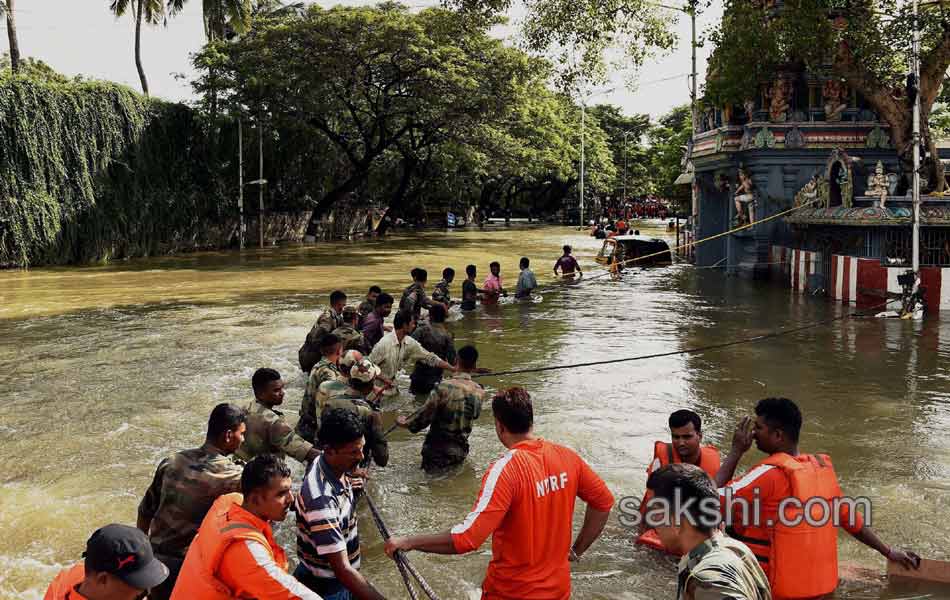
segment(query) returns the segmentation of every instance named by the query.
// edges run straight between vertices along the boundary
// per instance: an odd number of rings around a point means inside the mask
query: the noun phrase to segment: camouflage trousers
[[[467,444],[462,444],[455,442],[440,442],[434,443],[425,443],[422,448],[422,468],[428,472],[435,472],[445,470],[456,466],[464,462],[467,456],[469,449]]]

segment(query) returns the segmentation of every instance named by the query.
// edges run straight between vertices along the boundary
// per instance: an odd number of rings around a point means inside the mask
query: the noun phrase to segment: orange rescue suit
[[[794,457],[785,453],[775,453],[754,466],[770,465],[781,470],[790,483],[791,494],[802,503],[797,507],[784,506],[785,521],[778,519],[777,505],[782,498],[762,498],[763,506],[776,505],[774,526],[743,526],[741,536],[728,529],[729,534],[743,542],[753,551],[768,576],[774,600],[793,600],[817,598],[833,593],[838,583],[837,552],[837,530],[834,524],[834,514],[825,515],[824,510],[834,510],[831,500],[843,496],[830,457],[824,454],[813,455],[803,454]],[[809,506],[813,522],[824,521],[823,525],[815,527],[804,520],[806,510],[805,505],[811,498],[822,498],[826,500],[825,506]],[[844,520],[849,513],[843,508],[838,517]]]
[[[74,565],[74,566],[59,573],[51,583],[44,597],[44,600],[85,600],[87,599],[76,591],[76,587],[84,581],[85,577],[84,564],[81,562]]]
[[[653,472],[653,464],[658,460],[660,469],[669,464],[681,464],[682,460],[672,444],[660,441],[656,441],[654,445],[654,458],[651,462],[647,472],[648,476]],[[720,467],[720,453],[714,446],[708,445],[700,448],[700,462],[698,466],[710,476],[710,478],[714,479]],[[647,501],[653,497],[652,491],[647,490],[640,506],[641,513],[645,513]]]
[[[237,492],[219,497],[205,517],[196,536],[189,549],[170,600],[228,600],[238,597],[218,576],[223,556],[230,544],[247,540],[255,541],[268,550],[275,563],[286,573],[288,566],[286,554],[274,540],[271,533],[263,531],[252,523],[253,516],[242,508],[243,496]]]
[[[669,464],[677,464],[683,462],[672,444],[656,441],[654,445],[654,458],[651,462],[647,472],[649,476],[653,471],[653,464],[658,461],[660,468]],[[700,466],[713,480],[720,467],[720,453],[716,447],[708,445],[700,448]],[[662,551],[668,551],[660,540],[654,529],[648,529],[636,539],[637,543]],[[640,512],[645,516],[648,502],[653,496],[653,492],[648,489],[645,493],[640,505]]]

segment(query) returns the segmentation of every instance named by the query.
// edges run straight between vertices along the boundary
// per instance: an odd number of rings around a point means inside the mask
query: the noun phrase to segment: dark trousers
[[[316,593],[324,600],[353,600],[353,596],[338,580],[315,577],[303,564],[299,564],[292,575],[305,586]]]

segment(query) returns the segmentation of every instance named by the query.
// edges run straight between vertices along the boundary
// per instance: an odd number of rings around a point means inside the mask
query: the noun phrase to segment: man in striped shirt
[[[361,479],[352,475],[363,458],[364,439],[362,422],[355,412],[335,407],[322,415],[318,439],[325,448],[323,454],[311,465],[296,501],[297,525],[297,551],[300,562],[293,576],[326,600],[379,600],[384,598],[359,572],[360,552],[353,484],[363,485]]]
[[[492,404],[497,435],[508,451],[485,473],[480,494],[473,510],[462,523],[441,534],[391,538],[386,544],[386,552],[391,557],[399,550],[414,550],[442,554],[461,554],[477,550],[488,537],[492,535],[492,558],[482,586],[482,600],[569,600],[571,593],[569,561],[576,561],[600,535],[607,521],[614,501],[613,496],[599,476],[572,450],[533,436],[533,411],[529,395],[523,388],[515,387],[495,394]],[[583,524],[575,540],[571,542],[574,507],[578,497],[588,504]]]

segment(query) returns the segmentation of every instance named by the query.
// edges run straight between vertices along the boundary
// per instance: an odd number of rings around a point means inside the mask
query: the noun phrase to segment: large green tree
[[[202,0],[202,13],[205,32],[208,41],[223,40],[228,36],[228,32],[243,33],[249,25],[253,8],[252,0]],[[175,16],[182,11],[188,0],[168,0],[168,10],[170,16]]]
[[[623,57],[613,63],[622,68],[635,68],[655,52],[672,48],[676,41],[670,28],[676,19],[676,14],[660,7],[651,0],[523,0],[517,4],[525,13],[519,20],[522,25],[522,41],[527,50],[549,56],[556,62],[564,89],[575,89],[578,83],[602,81],[607,74],[611,53]],[[447,4],[465,13],[488,15],[503,14],[515,5],[514,0],[447,0]]]
[[[598,105],[590,108],[589,112],[596,120],[607,136],[607,142],[612,152],[613,161],[617,176],[611,186],[609,193],[619,198],[625,190],[628,195],[636,193],[653,193],[647,159],[648,153],[643,141],[650,128],[649,115],[639,114],[629,117],[624,115],[619,108],[611,105]]]
[[[130,9],[135,20],[134,47],[134,60],[140,78],[143,94],[149,96],[149,91],[147,79],[141,57],[141,32],[143,23],[148,24],[159,24],[164,20],[165,14],[163,0],[111,0],[109,9],[117,18],[124,16]]]
[[[486,34],[490,21],[460,18],[447,10],[430,9],[416,15],[392,4],[381,9],[336,7],[328,10],[313,5],[301,16],[259,19],[246,34],[229,43],[211,43],[195,62],[205,72],[197,87],[203,92],[214,87],[235,110],[262,116],[276,127],[320,139],[332,145],[340,159],[338,175],[315,203],[317,216],[365,185],[374,167],[389,153],[398,153],[406,187],[433,147],[446,141],[467,141],[486,115],[501,112],[523,65],[520,56]]]
[[[844,79],[850,87],[860,93],[877,114],[890,126],[891,137],[907,172],[911,172],[912,130],[911,92],[907,93],[908,58],[913,22],[910,3],[893,0],[798,0],[777,5],[769,0],[726,0],[723,20],[710,36],[715,46],[711,59],[706,92],[707,99],[717,103],[740,103],[756,96],[760,87],[782,70],[805,69],[814,73],[826,72]],[[929,117],[950,63],[950,5],[930,3],[930,7],[921,10],[920,25],[922,42],[920,80],[916,88],[921,100],[921,126],[924,144],[929,156],[924,163],[926,180],[930,189],[943,190],[945,183],[937,157],[935,142],[929,128]]]
[[[677,185],[673,183],[683,169],[682,163],[686,146],[691,136],[691,117],[689,105],[682,105],[675,108],[661,118],[649,130],[650,145],[648,152],[648,167],[654,187],[653,192],[660,197],[672,200],[682,209],[688,207],[690,191],[688,186]]]

